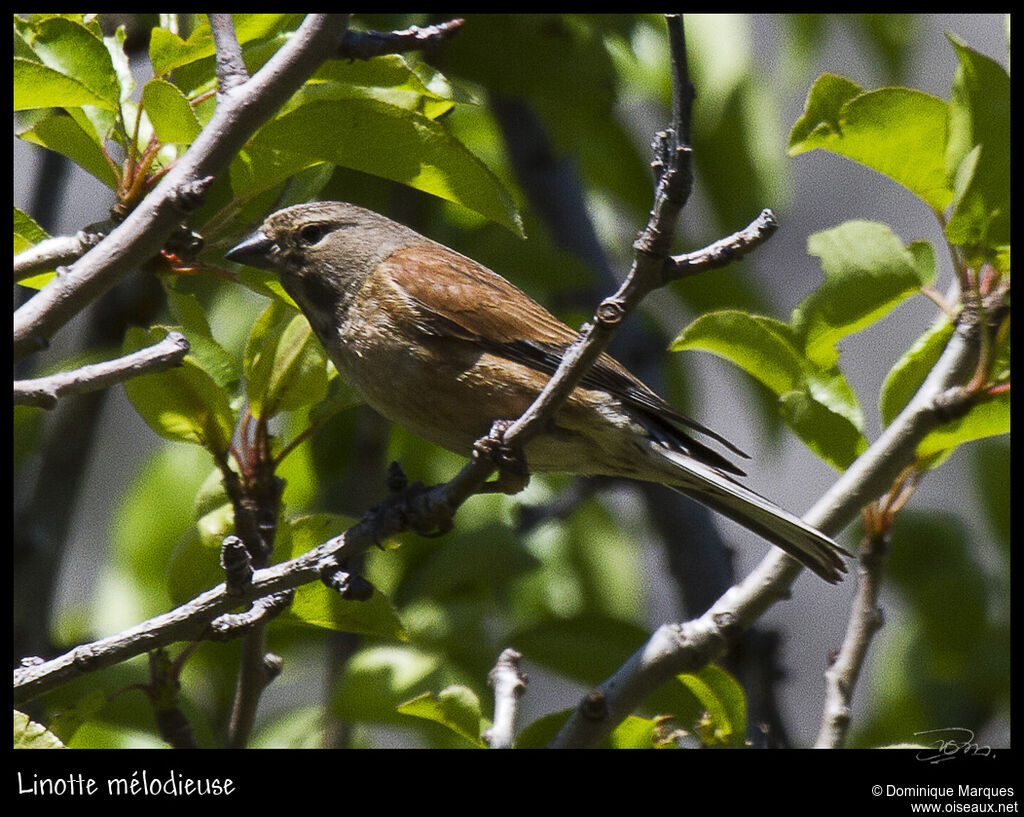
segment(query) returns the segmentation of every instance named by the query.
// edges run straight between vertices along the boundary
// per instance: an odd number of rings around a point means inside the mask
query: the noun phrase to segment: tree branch
[[[29,380],[14,381],[14,405],[31,405],[49,409],[55,406],[59,398],[69,394],[78,394],[96,391],[138,376],[164,370],[181,365],[190,348],[187,338],[179,332],[173,331],[158,343],[121,357],[100,363],[86,365],[74,370]]]
[[[550,745],[563,748],[597,745],[606,736],[656,688],[681,672],[694,672],[722,654],[734,640],[776,602],[788,596],[789,587],[803,568],[780,550],[773,549],[747,577],[727,591],[701,617],[685,623],[662,625],[647,643],[582,703]],[[869,449],[856,460],[802,519],[809,524],[832,536],[852,520],[863,506],[886,491],[902,470],[914,461],[916,448],[928,433],[949,420],[949,399],[972,399],[959,386],[972,371],[977,359],[977,316],[965,311],[945,350],[914,397]],[[594,697],[600,699],[600,708],[593,705]]]
[[[337,54],[338,58],[367,60],[383,54],[396,54],[416,50],[420,50],[447,40],[456,34],[464,23],[464,19],[455,19],[444,23],[424,27],[412,26],[404,30],[384,33],[375,31],[362,32],[349,30],[345,32],[339,45]]]
[[[708,270],[722,268],[738,260],[758,247],[772,236],[777,230],[779,225],[771,209],[765,209],[746,228],[717,241],[698,251],[669,257],[662,272],[667,282],[702,273]]]
[[[885,553],[888,543],[888,531],[866,536],[861,545],[858,591],[853,604],[843,644],[825,674],[826,692],[822,721],[814,748],[840,748],[845,741],[851,717],[851,703],[854,687],[872,638],[882,626],[883,618],[878,602]]]
[[[49,338],[86,305],[138,267],[140,263],[157,254],[181,218],[182,191],[198,181],[221,174],[256,129],[271,116],[333,52],[337,41],[347,24],[347,15],[309,15],[291,39],[248,81],[223,93],[213,117],[185,155],[175,164],[158,185],[99,245],[75,262],[66,275],[56,277],[14,314],[14,353],[16,362],[48,344]]]
[[[493,723],[484,736],[489,746],[495,749],[512,747],[514,736],[514,727],[518,706],[518,700],[524,693],[528,677],[518,668],[522,655],[510,647],[500,654],[495,666],[489,674],[488,680],[495,692],[495,699]]]
[[[99,242],[103,236],[83,230],[72,236],[58,236],[46,239],[14,256],[13,263],[14,281],[17,283],[34,275],[51,271],[75,261]]]
[[[242,55],[242,51],[236,36],[231,15],[224,13],[210,13],[208,17],[214,42],[216,58],[216,73],[218,81],[218,94],[222,95],[247,82],[249,77]]]

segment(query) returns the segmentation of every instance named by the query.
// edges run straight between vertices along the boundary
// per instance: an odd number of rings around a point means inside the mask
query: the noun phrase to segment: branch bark
[[[100,363],[85,365],[78,369],[44,377],[14,382],[14,405],[31,405],[49,409],[55,406],[59,398],[69,394],[78,394],[96,391],[141,375],[165,370],[180,365],[190,348],[187,338],[179,332],[173,331],[156,344],[118,358]]]
[[[63,275],[58,275],[14,314],[14,353],[16,362],[48,344],[49,338],[85,306],[159,251],[181,218],[182,193],[203,180],[221,173],[260,125],[268,119],[332,53],[347,24],[347,15],[309,15],[294,35],[250,81],[225,91],[211,120],[188,151],[134,211],[92,250],[82,257]]]
[[[789,587],[803,568],[777,548],[772,550],[752,573],[730,589],[700,617],[685,623],[662,625],[650,640],[582,703],[550,745],[559,748],[594,746],[600,742],[658,686],[680,673],[696,671],[720,655],[773,604],[789,596]],[[809,524],[832,536],[848,524],[865,504],[881,495],[914,459],[917,446],[927,434],[948,420],[950,398],[962,393],[960,386],[971,374],[977,359],[977,315],[965,311],[940,359],[911,401],[869,449],[844,473],[802,519]],[[595,710],[594,699],[601,701]]]

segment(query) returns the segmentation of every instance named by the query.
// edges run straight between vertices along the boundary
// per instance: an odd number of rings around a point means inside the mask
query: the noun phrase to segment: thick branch
[[[597,745],[606,736],[655,689],[679,673],[696,671],[719,656],[774,603],[788,596],[789,587],[803,568],[780,550],[772,549],[762,562],[746,578],[731,588],[701,617],[682,624],[666,624],[610,678],[586,699],[599,696],[603,706],[595,717],[593,705],[580,706],[553,741],[552,746],[565,748]],[[881,495],[914,459],[917,446],[927,434],[947,421],[949,396],[960,392],[959,386],[970,374],[977,358],[977,323],[963,319],[936,365],[915,396],[873,445],[848,469],[802,519],[827,534],[835,534],[847,525],[865,504]]]
[[[95,248],[77,261],[64,276],[57,276],[14,314],[14,350],[16,362],[47,344],[51,336],[84,307],[158,252],[181,218],[181,191],[198,181],[223,172],[254,131],[273,114],[332,53],[338,38],[347,24],[347,15],[309,15],[294,35],[251,80],[224,93],[211,120],[188,151],[137,208]]]
[[[179,332],[173,331],[158,343],[121,357],[100,363],[86,365],[75,370],[30,380],[14,381],[14,404],[32,405],[48,409],[53,408],[60,397],[69,394],[79,394],[99,390],[141,375],[165,370],[180,365],[190,348],[187,338]]]

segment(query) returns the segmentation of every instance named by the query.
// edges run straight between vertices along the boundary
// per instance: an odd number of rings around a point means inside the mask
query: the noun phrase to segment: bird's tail
[[[651,447],[655,454],[672,464],[672,475],[665,480],[666,485],[701,502],[764,538],[830,583],[838,583],[847,569],[841,556],[853,556],[828,537],[788,512],[714,468],[704,464],[685,454],[652,442]]]

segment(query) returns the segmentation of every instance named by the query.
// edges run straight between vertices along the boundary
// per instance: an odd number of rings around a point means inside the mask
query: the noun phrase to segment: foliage
[[[614,265],[629,255],[629,234],[651,205],[645,149],[623,111],[667,98],[662,24],[643,15],[478,15],[432,60],[389,54],[364,61],[329,60],[251,139],[188,222],[205,243],[194,259],[166,252],[146,268],[161,281],[168,308],[157,324],[125,332],[123,351],[139,349],[177,328],[193,347],[181,368],[129,380],[125,391],[144,422],[163,439],[120,498],[111,533],[114,564],[103,573],[103,597],[125,600],[116,612],[91,610],[55,623],[62,643],[84,637],[99,622],[126,627],[223,581],[219,545],[235,521],[219,468],[252,422],[269,424],[274,461],[286,482],[274,561],[287,560],[345,528],[365,507],[347,503],[382,481],[356,455],[369,444],[348,391],[292,302],[271,275],[226,270],[222,252],[270,209],[318,197],[351,200],[385,211],[394,202],[419,218],[421,230],[496,268],[547,303],[562,303],[567,319],[591,306],[577,297],[593,274],[524,202],[514,161],[500,140],[502,105],[525,99],[546,129],[554,156],[573,158]],[[546,506],[567,484],[557,478],[536,482],[518,498],[481,497],[459,513],[456,530],[438,541],[409,536],[368,555],[363,572],[377,590],[369,602],[344,601],[321,584],[307,586],[269,629],[270,646],[290,663],[327,649],[327,632],[359,633],[360,645],[330,689],[330,713],[354,728],[353,744],[370,744],[373,725],[401,725],[430,746],[481,746],[488,723],[485,677],[501,647],[511,643],[544,669],[586,685],[605,679],[646,637],[645,582],[638,549],[645,533],[596,500],[529,526],[520,516],[524,506]],[[943,224],[946,246],[902,238],[880,221],[851,220],[807,236],[807,253],[819,261],[824,277],[784,321],[764,314],[771,306],[735,269],[679,288],[673,296],[699,312],[670,348],[711,352],[735,364],[767,390],[765,425],[784,423],[821,460],[843,471],[867,448],[864,409],[842,366],[841,340],[898,314],[899,305],[930,287],[947,256],[969,281],[995,283],[1009,274],[1009,79],[1004,67],[950,36],[958,65],[948,100],[899,86],[869,90],[828,73],[815,81],[788,143],[791,157],[819,149],[862,164],[902,186]],[[153,77],[136,89],[121,27],[110,33],[93,14],[14,18],[14,101],[20,138],[67,157],[113,191],[121,208],[134,207],[200,134],[215,108],[214,41],[205,15],[182,16],[180,31],[155,26],[147,43]],[[772,88],[749,66],[749,32],[716,18],[693,25],[695,79],[710,103],[696,118],[695,163],[721,232],[781,196],[786,164],[756,139],[778,129]],[[1001,664],[971,676],[968,669],[999,649],[1007,622],[985,629],[986,585],[970,553],[952,546],[944,555],[950,575],[971,577],[962,608],[985,637],[969,644],[954,621],[939,620],[943,584],[919,581],[908,559],[931,560],[906,524],[894,533],[894,579],[923,635],[900,632],[924,657],[916,666],[939,662],[945,674],[937,688],[912,673],[863,732],[867,743],[889,740],[893,719],[970,686],[972,709],[954,715],[983,722],[1006,696]],[[707,746],[744,746],[750,725],[743,690],[724,668],[710,666],[667,687],[615,730],[608,746],[671,746],[687,737]],[[136,683],[143,668],[133,663],[71,684],[46,697],[48,710],[83,713],[72,729],[49,731],[14,714],[22,736],[76,746],[123,745],[134,731],[152,735],[152,712],[139,702],[96,703],[95,692]],[[936,467],[964,443],[1009,432],[1009,327],[996,341],[986,382],[993,395],[929,436],[917,451],[923,468]],[[189,658],[180,681],[185,706],[199,741],[218,733],[231,700],[237,653],[206,642]],[[878,396],[881,423],[891,423],[923,382],[953,330],[941,317],[889,369]],[[237,14],[234,23],[250,73],[270,59],[301,21],[301,14]],[[390,446],[407,471],[426,482],[450,478],[454,460],[395,431]],[[293,710],[269,721],[256,744],[316,745],[309,721]],[[527,725],[517,745],[543,746],[567,716],[556,712]],[[48,237],[30,215],[14,210],[14,253]],[[859,22],[894,65],[904,45],[873,18]],[[358,25],[398,29],[412,20],[370,16]],[[996,525],[1007,513],[990,490],[982,496]],[[670,393],[686,391],[678,365],[665,372]],[[800,22],[811,38],[824,17],[811,15]],[[957,526],[952,519],[932,533],[937,542]],[[53,273],[22,282],[40,288]],[[987,439],[986,457],[1005,450]]]

